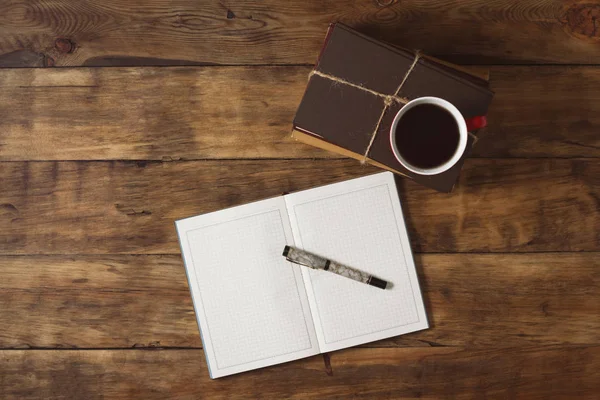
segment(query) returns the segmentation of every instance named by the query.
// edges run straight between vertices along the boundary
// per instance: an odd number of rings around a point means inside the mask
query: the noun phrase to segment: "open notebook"
[[[427,328],[428,324],[393,174],[386,172],[321,187],[177,221],[176,225],[211,378],[216,378],[369,342]],[[285,245],[295,246],[364,271],[386,280],[394,286],[390,289],[382,290],[329,272],[312,270],[286,261],[282,254]]]

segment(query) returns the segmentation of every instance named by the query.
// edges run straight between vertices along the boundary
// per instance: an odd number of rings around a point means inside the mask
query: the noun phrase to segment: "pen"
[[[384,280],[375,277],[366,273],[330,260],[305,251],[288,246],[284,247],[283,255],[290,262],[314,269],[327,271],[364,283],[383,289],[386,289],[389,283]]]

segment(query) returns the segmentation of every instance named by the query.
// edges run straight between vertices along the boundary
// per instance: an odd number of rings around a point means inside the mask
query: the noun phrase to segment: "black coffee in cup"
[[[397,150],[405,161],[415,167],[424,169],[437,167],[449,161],[456,152],[460,139],[459,127],[453,115],[442,107],[432,104],[417,104],[405,112],[399,120],[394,132]]]

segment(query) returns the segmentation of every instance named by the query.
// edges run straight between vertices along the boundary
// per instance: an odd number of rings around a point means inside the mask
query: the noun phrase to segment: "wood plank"
[[[0,394],[3,399],[60,398],[162,399],[167,398],[187,399],[210,398],[226,399],[241,398],[373,398],[432,399],[511,398],[596,399],[600,386],[600,347],[570,346],[520,349],[494,349],[478,351],[451,348],[389,349],[353,349],[339,351],[331,355],[331,368],[327,371],[321,356],[315,357],[210,381],[201,350],[168,350],[146,351],[142,350],[52,351],[1,351],[2,362]]]
[[[72,257],[58,256],[0,256],[3,279],[0,283],[0,321],[9,321],[0,332],[0,348],[69,348],[202,347],[181,258],[177,255],[163,256],[91,256],[77,255]],[[365,345],[369,347],[409,347],[452,346],[476,348],[564,344],[600,344],[600,299],[597,294],[600,290],[600,253],[554,253],[550,254],[416,254],[416,261],[431,329]]]
[[[228,3],[205,0],[157,0],[151,1],[101,0],[68,1],[14,0],[0,4],[0,65],[63,66],[236,64],[296,64],[313,63],[321,46],[328,23],[341,21],[377,38],[410,48],[419,48],[428,53],[461,61],[504,63],[600,63],[600,56],[596,50],[600,33],[594,24],[600,7],[595,2],[547,0],[513,0],[500,2],[451,0],[371,1],[358,5],[352,0],[329,2],[314,0],[293,3],[268,0],[260,2],[245,0]]]
[[[600,151],[600,100],[600,69],[596,67],[494,67],[491,72],[491,87],[496,93],[489,111],[489,127],[479,135],[481,139],[474,150],[474,157],[600,157]]]
[[[20,69],[0,70],[0,160],[34,160],[145,159],[284,158],[325,158],[338,156],[290,140],[291,123],[305,87],[309,67],[178,67],[174,68],[99,68],[42,70]],[[475,148],[474,157],[600,157],[600,89],[600,70],[592,67],[492,67],[491,86],[497,92],[489,113],[490,127],[480,134],[481,139]]]
[[[275,68],[209,68],[101,68],[42,70],[0,70],[0,112],[5,116],[0,123],[0,158],[4,160],[105,159],[178,159],[289,157],[310,157],[327,154],[307,146],[297,145],[289,138],[292,119],[305,87],[309,70],[305,67]]]
[[[0,257],[0,264],[3,278],[0,287],[0,321],[12,321],[0,333],[0,348],[85,348],[172,347],[202,347],[181,256],[91,256],[77,255],[72,257],[52,256],[16,257]]]
[[[378,172],[374,167],[362,166],[354,160],[293,160],[225,161],[179,162],[0,162],[0,181],[4,187],[0,195],[0,254],[180,254],[173,222],[177,219],[351,178]],[[458,184],[452,194],[438,193],[399,177],[401,196],[414,251],[420,252],[522,252],[545,251],[600,251],[600,163],[595,159],[528,159],[497,160],[473,159],[467,161]]]

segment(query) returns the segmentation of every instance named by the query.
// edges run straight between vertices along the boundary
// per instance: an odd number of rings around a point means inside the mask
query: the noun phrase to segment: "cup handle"
[[[486,116],[475,116],[477,117],[470,118],[465,120],[468,132],[471,132],[478,129],[485,127],[487,124],[487,120]]]

